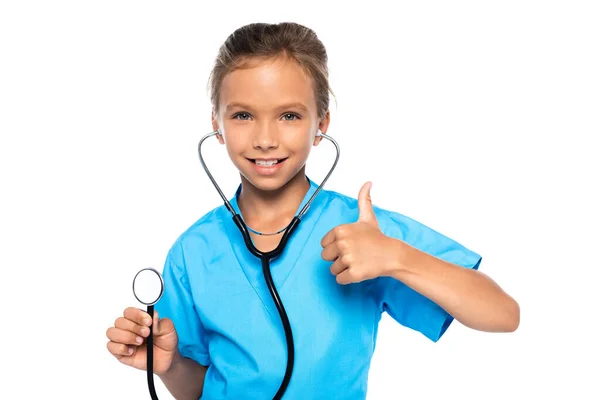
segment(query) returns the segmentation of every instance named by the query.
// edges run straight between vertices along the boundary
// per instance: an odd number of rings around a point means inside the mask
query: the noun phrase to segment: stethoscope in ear
[[[210,137],[222,133],[220,128],[202,137],[198,145],[198,154],[203,168],[224,202],[225,206],[232,215],[233,221],[238,228],[250,253],[261,260],[263,274],[270,293],[280,316],[285,334],[287,351],[287,360],[285,373],[279,388],[275,394],[273,400],[281,399],[287,388],[291,378],[295,356],[292,329],[285,309],[275,286],[270,269],[270,261],[282,253],[291,235],[300,223],[303,216],[308,210],[313,201],[331,175],[338,162],[340,154],[340,147],[334,139],[318,130],[315,135],[327,139],[336,147],[336,157],[334,163],[321,183],[304,206],[286,227],[276,232],[266,233],[259,232],[247,226],[241,215],[236,212],[219,187],[206,165],[202,156],[201,150],[203,142]],[[160,274],[152,268],[147,268],[140,271],[134,279],[134,293],[138,301],[146,305],[148,314],[153,318],[154,312],[154,306],[162,296],[164,283]],[[279,245],[275,249],[268,252],[262,252],[256,248],[250,236],[250,232],[260,235],[276,235],[283,232]],[[153,360],[152,325],[150,329],[150,334],[147,339],[147,374],[148,384],[152,400],[157,400],[153,379]]]

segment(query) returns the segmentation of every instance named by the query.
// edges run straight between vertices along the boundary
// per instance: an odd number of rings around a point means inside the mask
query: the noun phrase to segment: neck
[[[261,231],[281,229],[285,224],[289,223],[294,216],[310,187],[310,185],[305,174],[304,166],[291,180],[279,189],[271,191],[265,191],[255,187],[242,175],[242,188],[238,200],[239,207],[245,221],[254,229]]]

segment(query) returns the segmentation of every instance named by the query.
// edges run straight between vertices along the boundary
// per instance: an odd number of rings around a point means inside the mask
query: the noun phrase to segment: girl
[[[317,195],[280,257],[271,262],[272,277],[287,311],[293,331],[296,351],[293,374],[284,399],[366,399],[368,373],[382,311],[433,341],[439,340],[454,319],[478,331],[513,332],[519,324],[519,305],[496,284],[477,270],[482,257],[455,241],[403,215],[373,206],[369,194],[370,182],[364,185],[355,199],[324,189]],[[222,205],[199,219],[176,240],[168,253],[163,272],[166,290],[154,309],[154,371],[176,399],[270,399],[275,395],[283,378],[287,360],[286,341],[281,321],[263,278],[260,260],[249,253],[229,211]],[[311,148],[320,144],[319,130],[326,134],[330,119],[327,56],[323,45],[312,30],[294,23],[268,24],[255,23],[236,30],[221,47],[211,76],[212,124],[242,180],[231,204],[249,227],[260,232],[276,232],[285,227],[316,190],[317,185],[305,175],[305,165]],[[109,351],[122,363],[145,371],[146,367],[145,339],[152,321],[147,313],[131,306],[107,332]],[[282,237],[251,234],[255,245],[260,251],[274,250]]]

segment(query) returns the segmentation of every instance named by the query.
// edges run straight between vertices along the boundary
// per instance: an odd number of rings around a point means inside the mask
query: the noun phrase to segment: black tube
[[[284,377],[280,386],[273,400],[280,400],[286,390],[292,375],[294,360],[294,344],[291,326],[286,312],[273,281],[270,269],[270,260],[280,255],[285,247],[291,235],[300,223],[300,219],[296,216],[284,232],[281,240],[276,249],[266,253],[259,251],[254,245],[247,228],[240,215],[238,213],[232,218],[242,234],[245,244],[250,252],[261,259],[263,274],[272,297],[281,318],[286,338],[287,352],[287,362]]]
[[[147,354],[147,375],[148,385],[151,397],[152,400],[159,400],[155,390],[153,371],[153,322],[150,327],[150,332],[147,338],[146,342],[147,346],[146,350]],[[154,319],[154,306],[149,304],[147,311],[153,321]]]
[[[279,389],[273,400],[280,400],[285,392],[290,381],[294,362],[294,345],[293,336],[290,323],[287,314],[276,289],[271,275],[269,259],[267,256],[261,258],[263,274],[264,274],[267,285],[278,311],[283,324],[286,338],[287,350],[287,363],[284,377]]]

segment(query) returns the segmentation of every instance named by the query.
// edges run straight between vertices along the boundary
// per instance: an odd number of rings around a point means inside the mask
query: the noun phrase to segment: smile
[[[283,158],[279,159],[247,159],[255,164],[264,167],[275,166],[273,165],[279,164],[286,160],[288,158]]]
[[[260,175],[265,176],[272,176],[276,174],[280,170],[287,159],[287,158],[255,159],[248,159],[248,161],[252,163],[255,171]]]

